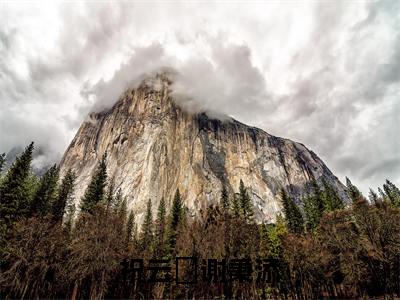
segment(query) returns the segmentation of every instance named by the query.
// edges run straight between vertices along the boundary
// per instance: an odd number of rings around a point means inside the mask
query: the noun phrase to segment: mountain
[[[185,111],[177,105],[171,95],[171,82],[165,74],[159,74],[143,81],[137,88],[127,90],[111,109],[98,113],[91,113],[82,125],[65,153],[61,163],[61,175],[70,167],[77,173],[76,202],[80,199],[102,155],[107,151],[108,155],[108,170],[109,178],[114,178],[116,186],[128,197],[128,206],[136,212],[140,222],[148,199],[152,199],[153,209],[156,209],[161,198],[165,198],[167,205],[171,204],[174,193],[178,187],[191,215],[195,215],[209,204],[219,201],[222,185],[226,186],[231,196],[238,191],[240,179],[245,183],[253,201],[256,221],[273,221],[282,208],[279,195],[282,187],[298,201],[306,191],[306,186],[314,177],[319,184],[323,178],[334,187],[341,197],[346,200],[345,188],[316,154],[309,150],[302,144],[271,135],[260,129],[248,126],[230,118],[224,120],[214,119],[203,113],[191,113]]]

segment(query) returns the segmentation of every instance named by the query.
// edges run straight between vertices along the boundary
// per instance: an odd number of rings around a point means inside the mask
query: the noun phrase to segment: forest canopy
[[[5,155],[0,155],[0,298],[134,298],[208,298],[243,298],[247,299],[296,298],[395,296],[400,297],[400,190],[388,179],[377,192],[371,190],[367,199],[348,178],[346,184],[350,203],[344,203],[327,182],[310,181],[309,194],[299,201],[292,199],[283,187],[280,194],[283,210],[274,223],[258,224],[254,221],[252,200],[245,185],[241,180],[236,193],[230,194],[225,186],[221,189],[220,198],[194,218],[189,215],[180,191],[176,190],[173,199],[162,199],[153,216],[152,199],[139,199],[147,204],[143,224],[136,223],[135,212],[129,209],[126,197],[107,174],[107,155],[102,157],[82,199],[78,199],[79,207],[75,207],[74,190],[76,178],[73,170],[68,170],[61,179],[57,165],[52,166],[39,177],[32,172],[32,154],[35,146],[32,142],[4,171]],[[196,264],[179,264],[179,273],[185,278],[198,277],[195,283],[180,284],[176,279],[177,257],[195,258]],[[163,265],[158,267],[158,274],[154,273],[156,263]]]

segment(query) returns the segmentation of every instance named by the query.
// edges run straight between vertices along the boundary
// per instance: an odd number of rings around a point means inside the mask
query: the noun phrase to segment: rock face
[[[256,221],[274,222],[275,217],[282,209],[279,195],[281,187],[298,200],[305,191],[306,184],[314,177],[320,184],[323,178],[335,188],[341,196],[345,198],[344,187],[320,159],[303,145],[289,140],[273,136],[260,129],[248,126],[232,119],[224,121],[209,118],[206,114],[194,114],[183,111],[171,98],[170,83],[164,75],[159,75],[145,81],[137,88],[128,90],[112,108],[103,112],[90,114],[89,119],[82,124],[78,132],[65,153],[61,163],[61,175],[65,174],[67,169],[71,168],[77,173],[77,183],[75,191],[75,198],[78,203],[102,155],[107,151],[108,155],[107,163],[109,178],[114,177],[116,185],[128,199],[128,206],[137,214],[139,223],[143,216],[147,200],[151,199],[155,210],[163,196],[169,206],[174,194],[178,187],[191,215],[195,215],[209,204],[219,201],[221,189],[224,184],[231,195],[238,191],[240,179],[245,183],[253,201]]]

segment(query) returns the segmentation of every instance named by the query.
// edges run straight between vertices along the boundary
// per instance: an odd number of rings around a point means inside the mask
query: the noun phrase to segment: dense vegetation
[[[245,299],[281,298],[308,299],[326,297],[400,296],[400,190],[388,180],[377,193],[371,190],[368,201],[348,179],[347,189],[351,204],[345,204],[328,183],[315,181],[310,184],[308,196],[297,204],[283,189],[281,195],[285,215],[278,217],[275,224],[255,224],[252,205],[245,185],[241,182],[236,194],[230,195],[224,187],[220,197],[197,218],[189,217],[178,189],[173,199],[161,199],[156,216],[152,216],[152,201],[148,199],[146,212],[140,231],[133,212],[128,210],[126,199],[107,175],[106,155],[101,161],[76,211],[73,196],[75,174],[69,170],[61,180],[57,166],[50,167],[39,179],[31,171],[33,144],[30,144],[0,179],[0,272],[0,298],[114,298],[146,299],[151,298],[241,298]],[[166,282],[153,282],[139,279],[138,266],[132,259],[143,259],[145,268],[152,258],[170,260],[171,274],[175,274],[175,260],[177,256],[198,258],[198,281],[194,284],[178,284],[173,280]],[[260,262],[267,260],[275,264],[269,281],[260,275]],[[251,263],[252,270],[242,269],[242,277],[231,277],[238,261]],[[189,278],[194,274],[193,265],[180,266],[180,274]],[[226,278],[222,278],[224,262],[228,266]],[[4,165],[4,155],[0,155],[0,171]],[[152,275],[144,268],[143,279]],[[172,200],[171,210],[167,210],[167,200]],[[158,274],[168,276],[166,269]]]

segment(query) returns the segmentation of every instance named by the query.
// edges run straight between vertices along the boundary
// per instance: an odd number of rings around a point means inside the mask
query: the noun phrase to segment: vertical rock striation
[[[194,114],[183,111],[172,99],[169,80],[163,74],[146,80],[137,88],[127,91],[111,109],[98,113],[92,113],[82,125],[65,153],[61,163],[61,174],[71,167],[77,173],[76,201],[79,202],[99,160],[107,150],[108,156],[108,175],[114,178],[116,186],[128,197],[128,205],[141,217],[144,213],[147,200],[151,198],[155,209],[163,196],[169,206],[178,187],[192,216],[212,202],[219,201],[222,184],[226,186],[231,195],[238,190],[240,178],[248,186],[255,210],[255,216],[258,221],[271,222],[282,209],[279,197],[280,189],[284,188],[298,200],[305,192],[306,184],[314,178],[320,183],[323,178],[335,188],[345,200],[344,187],[320,159],[303,145],[289,140],[273,136],[260,129],[243,124],[233,119],[223,121],[210,118],[205,114]]]

